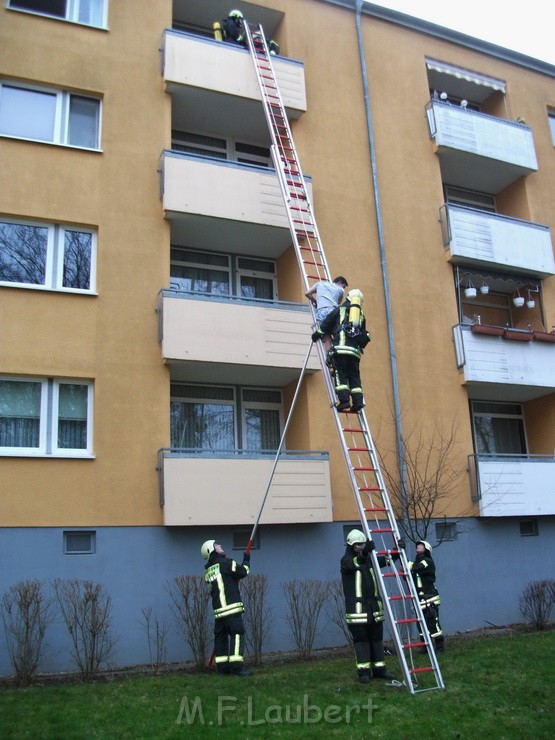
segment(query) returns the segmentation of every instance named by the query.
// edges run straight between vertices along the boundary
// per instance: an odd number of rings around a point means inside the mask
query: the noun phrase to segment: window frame
[[[6,88],[23,90],[27,92],[54,96],[56,100],[53,121],[53,139],[46,139],[36,138],[15,133],[5,133],[0,130],[0,137],[42,143],[88,151],[101,151],[102,119],[102,99],[97,96],[84,93],[77,93],[45,87],[38,85],[15,82],[10,80],[0,79],[0,114],[2,103],[2,92]],[[70,143],[71,121],[71,98],[80,98],[92,100],[97,103],[96,140],[96,145],[92,147]]]
[[[40,385],[41,390],[39,410],[39,442],[37,447],[0,447],[0,457],[45,457],[68,458],[89,458],[94,457],[93,449],[94,407],[94,385],[92,381],[83,379],[68,379],[44,378],[21,376],[6,376],[0,375],[0,381],[35,383]],[[62,448],[57,445],[59,414],[59,387],[64,384],[87,386],[86,448]]]
[[[92,555],[96,554],[96,530],[63,530],[63,555]],[[89,549],[75,550],[69,549],[68,544],[69,537],[76,535],[89,535],[90,539],[90,545]]]
[[[283,396],[281,389],[273,388],[271,389],[252,386],[242,386],[240,389],[240,409],[241,439],[242,449],[249,451],[261,452],[274,451],[278,448],[261,448],[258,450],[247,447],[247,440],[248,436],[247,427],[247,421],[245,412],[247,409],[254,410],[266,410],[278,412],[279,438],[280,439],[284,429],[283,412]],[[248,401],[244,399],[245,391],[269,391],[278,392],[280,397],[280,402],[260,401]]]
[[[71,226],[67,224],[0,217],[0,223],[12,224],[26,227],[47,229],[47,237],[45,263],[45,274],[44,283],[28,283],[4,280],[0,279],[0,287],[18,288],[51,291],[80,294],[96,294],[97,248],[97,229],[87,227]],[[83,288],[67,287],[63,285],[64,259],[66,253],[65,244],[65,237],[67,232],[77,232],[91,235],[90,271],[89,276],[89,288]]]
[[[553,147],[554,145],[555,147],[555,110],[549,110],[548,113],[548,123],[551,134]]]
[[[526,430],[524,410],[522,404],[518,402],[502,402],[483,400],[471,400],[470,405],[472,434],[474,451],[476,455],[502,456],[506,455],[513,456],[524,456],[528,455],[528,444]],[[493,417],[499,419],[513,419],[519,423],[518,434],[522,441],[523,449],[521,452],[500,452],[502,451],[487,452],[479,451],[477,443],[476,425],[474,420],[478,417]],[[505,413],[501,412],[497,413],[490,411],[477,411],[477,404],[485,404],[497,406],[498,408],[509,406],[519,406],[520,413]]]
[[[18,12],[26,13],[52,19],[86,26],[92,28],[107,29],[108,6],[109,0],[97,0],[100,4],[100,12],[101,20],[99,24],[93,23],[88,23],[78,18],[82,0],[66,0],[66,14],[63,16],[13,5],[14,0],[8,0],[7,5],[7,9]]]
[[[216,137],[193,131],[184,131],[177,129],[172,129],[172,141],[171,146],[172,150],[187,153],[191,153],[200,156],[214,157],[222,160],[273,169],[273,163],[270,148],[262,145],[244,141],[240,141],[232,137],[220,136]],[[260,149],[260,152],[249,151],[249,147],[252,150]]]

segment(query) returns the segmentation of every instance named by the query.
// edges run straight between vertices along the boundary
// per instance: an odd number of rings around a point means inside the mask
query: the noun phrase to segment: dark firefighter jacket
[[[366,329],[366,325],[364,313],[360,309],[360,321],[358,327],[354,327],[349,321],[349,314],[350,304],[348,300],[340,307],[336,317],[336,323],[331,332],[332,336],[333,354],[348,355],[360,359],[364,349],[371,339],[369,333]]]
[[[240,565],[235,561],[223,555],[213,551],[210,556],[206,565],[204,577],[205,581],[211,585],[212,604],[214,612],[214,618],[217,619],[244,612],[244,608],[241,598],[238,581],[248,575],[250,569],[247,564]]]
[[[222,32],[224,40],[231,39],[239,44],[245,45],[245,37],[242,26],[242,22],[238,25],[233,18],[228,17],[221,21]]]
[[[435,587],[435,579],[436,569],[434,561],[430,554],[426,551],[425,553],[416,556],[415,561],[409,564],[410,568],[419,596],[430,595],[437,595],[438,591]]]
[[[345,554],[341,560],[340,567],[346,607],[346,619],[348,624],[366,623],[373,621],[384,621],[383,605],[379,597],[379,591],[370,555],[355,554],[352,548],[348,544]],[[383,556],[378,556],[378,562],[380,567],[387,565],[387,559]]]

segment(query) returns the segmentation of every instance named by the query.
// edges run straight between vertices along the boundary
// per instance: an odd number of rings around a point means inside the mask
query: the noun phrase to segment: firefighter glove
[[[368,539],[366,542],[362,551],[362,554],[366,556],[367,555],[375,549],[375,544],[372,539]]]

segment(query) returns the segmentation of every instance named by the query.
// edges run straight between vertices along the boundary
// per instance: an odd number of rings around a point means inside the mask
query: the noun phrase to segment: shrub
[[[177,633],[184,638],[191,649],[196,668],[203,670],[206,666],[207,650],[209,637],[208,612],[210,592],[207,588],[203,576],[189,575],[177,576],[166,586],[171,599],[171,608],[175,618]]]
[[[550,613],[555,600],[555,580],[550,579],[529,582],[524,588],[519,598],[519,608],[524,619],[538,630],[542,630],[546,628],[549,622]]]
[[[249,653],[252,657],[254,665],[260,665],[261,661],[263,644],[268,635],[272,622],[272,616],[266,605],[266,599],[268,588],[268,580],[266,575],[260,574],[251,574],[241,581],[241,588],[245,610],[244,616],[245,628],[245,640]]]
[[[138,620],[144,630],[147,637],[150,665],[158,669],[165,660],[167,651],[166,642],[169,630],[169,625],[165,622],[161,622],[151,607],[142,608],[143,621]]]
[[[294,580],[282,584],[286,600],[287,609],[285,619],[291,629],[294,641],[301,658],[306,659],[311,656],[316,635],[319,616],[323,605],[327,599],[328,585],[325,581],[315,580],[302,581]]]

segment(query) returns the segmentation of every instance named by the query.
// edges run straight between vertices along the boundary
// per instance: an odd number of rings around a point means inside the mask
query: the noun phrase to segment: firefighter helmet
[[[204,542],[201,548],[201,554],[204,559],[208,560],[208,559],[213,551],[217,540],[212,539]]]
[[[430,556],[432,552],[432,547],[428,542],[423,540],[419,540],[415,545],[422,544]]]
[[[229,12],[229,16],[228,17],[232,18],[236,18],[243,19],[243,14],[240,10],[234,9]]]
[[[349,533],[347,537],[347,544],[351,546],[358,544],[364,544],[366,541],[366,536],[363,531],[356,529],[352,529]]]

